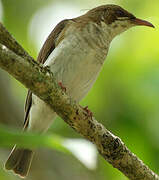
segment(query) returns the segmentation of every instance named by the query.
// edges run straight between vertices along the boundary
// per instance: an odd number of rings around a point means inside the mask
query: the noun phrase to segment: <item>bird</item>
[[[46,40],[39,53],[37,60],[40,63],[45,67],[48,66],[53,73],[62,89],[65,89],[67,94],[73,99],[78,102],[85,97],[95,82],[101,70],[108,53],[109,48],[112,41],[116,36],[134,26],[145,26],[154,27],[150,22],[137,18],[126,10],[119,6],[114,4],[107,4],[96,7],[90,10],[83,15],[78,17],[61,21],[52,31]],[[23,130],[27,132],[45,133],[51,125],[57,114],[44,102],[29,90],[27,96],[25,105],[24,126]],[[34,151],[35,150],[18,147],[15,145],[9,156],[9,157],[5,164],[5,168],[8,170],[13,170],[14,173],[22,177],[27,177],[33,157]]]

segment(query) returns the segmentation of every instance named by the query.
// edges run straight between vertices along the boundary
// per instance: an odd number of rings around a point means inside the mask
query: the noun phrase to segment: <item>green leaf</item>
[[[35,133],[21,132],[17,130],[16,131],[12,129],[8,128],[4,126],[0,125],[0,147],[11,147],[15,145],[15,144],[20,147],[28,148],[32,148],[45,147],[49,148],[62,152],[66,153],[71,154],[71,153],[67,148],[63,146],[64,138],[54,134],[48,135],[42,135]]]

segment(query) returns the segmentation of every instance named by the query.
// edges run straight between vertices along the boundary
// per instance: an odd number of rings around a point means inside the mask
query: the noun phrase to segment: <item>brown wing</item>
[[[50,34],[46,40],[43,46],[40,51],[38,56],[37,61],[43,64],[44,64],[48,57],[55,48],[56,47],[56,43],[55,43],[57,38],[58,38],[59,35],[64,29],[69,20],[64,20],[62,21],[58,24],[57,25]],[[24,124],[24,129],[27,128],[29,121],[29,114],[32,103],[32,93],[29,89],[26,99],[25,106]]]

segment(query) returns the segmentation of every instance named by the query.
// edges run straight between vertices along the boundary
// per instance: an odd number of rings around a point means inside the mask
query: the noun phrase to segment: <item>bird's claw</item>
[[[65,93],[66,91],[66,87],[63,86],[62,82],[58,82],[58,84]]]
[[[86,111],[88,116],[92,118],[93,114],[88,108],[88,106],[87,106],[82,109]]]

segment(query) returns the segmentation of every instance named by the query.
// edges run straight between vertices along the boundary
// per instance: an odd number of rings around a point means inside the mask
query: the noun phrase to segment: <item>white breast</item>
[[[77,32],[66,37],[55,49],[50,55],[44,65],[45,66],[49,66],[51,67],[51,71],[55,74],[56,77],[58,82],[62,82],[63,86],[65,86],[69,95],[76,100],[79,101],[86,95],[92,86],[96,79],[100,71],[104,61],[106,57],[107,51],[100,50],[98,46],[96,48],[95,41],[93,40],[89,42],[93,43],[91,47],[88,43],[86,39],[83,35],[78,32]]]

